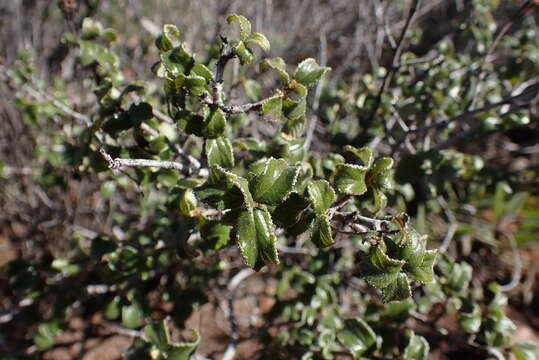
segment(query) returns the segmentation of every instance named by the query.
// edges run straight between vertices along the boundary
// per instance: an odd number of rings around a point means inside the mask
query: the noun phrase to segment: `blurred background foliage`
[[[196,349],[195,358],[227,358],[231,348],[238,359],[288,358],[323,359],[356,357],[421,359],[429,352],[432,359],[512,357],[533,360],[539,328],[539,295],[537,281],[539,213],[539,133],[537,102],[539,75],[538,11],[530,2],[479,0],[385,2],[380,0],[224,1],[16,0],[0,3],[0,267],[0,355],[4,358],[119,358],[135,342],[128,357],[149,350],[175,351],[182,360]],[[423,287],[413,284],[414,300],[385,304],[359,275],[357,254],[363,243],[356,236],[337,235],[336,245],[322,251],[301,239],[280,238],[281,265],[268,266],[258,273],[247,272],[236,247],[228,245],[228,230],[210,222],[197,235],[192,233],[193,224],[177,204],[195,184],[168,170],[112,172],[87,139],[88,124],[107,117],[102,79],[105,72],[119,90],[128,89],[117,105],[128,110],[143,98],[165,117],[169,114],[161,82],[150,70],[160,55],[154,43],[164,24],[177,24],[188,50],[208,65],[218,57],[217,38],[234,34],[225,20],[228,13],[241,13],[272,42],[271,50],[263,57],[280,57],[294,66],[308,56],[333,69],[310,91],[305,132],[314,176],[325,179],[349,156],[341,150],[344,145],[368,146],[379,155],[395,159],[393,190],[388,193],[388,216],[406,211],[418,232],[429,235],[429,247],[440,249],[435,281]],[[232,118],[229,131],[235,136],[234,154],[246,164],[263,154],[290,159],[305,156],[294,152],[290,139],[272,138],[278,126],[251,115]],[[230,99],[259,100],[280,82],[277,76],[233,62],[225,73]],[[171,156],[165,137],[154,134],[139,142],[136,135],[122,133],[115,152],[132,158],[149,149],[165,160]],[[200,139],[180,133],[156,115],[149,124],[198,159],[204,151]],[[153,323],[168,318],[170,329]]]

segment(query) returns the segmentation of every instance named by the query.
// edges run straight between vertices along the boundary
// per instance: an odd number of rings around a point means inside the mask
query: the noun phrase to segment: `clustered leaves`
[[[198,61],[181,41],[180,32],[174,25],[165,25],[156,43],[160,53],[160,61],[153,66],[154,73],[163,79],[170,112],[180,131],[204,139],[205,162],[210,167],[210,176],[202,186],[182,191],[179,209],[184,216],[197,217],[193,212],[199,200],[211,207],[228,213],[221,219],[229,226],[246,264],[256,270],[267,264],[278,264],[276,226],[281,227],[291,235],[296,237],[306,232],[310,240],[319,247],[327,247],[335,243],[334,233],[343,230],[332,223],[336,210],[331,207],[341,197],[353,196],[362,199],[372,199],[372,205],[358,207],[372,214],[381,213],[388,202],[385,192],[391,189],[393,160],[389,158],[374,159],[371,149],[346,146],[345,150],[357,157],[352,163],[337,162],[328,179],[314,179],[311,162],[306,161],[305,154],[297,158],[292,149],[304,147],[300,137],[305,124],[308,87],[318,82],[329,69],[318,65],[314,59],[306,59],[299,64],[293,76],[288,74],[284,60],[280,58],[265,59],[260,62],[260,70],[272,69],[278,73],[283,87],[276,90],[273,95],[256,103],[236,105],[225,104],[226,97],[223,87],[223,75],[227,62],[236,58],[244,65],[253,64],[255,55],[250,46],[255,44],[269,51],[269,41],[260,33],[251,33],[251,24],[245,17],[234,14],[226,18],[229,23],[236,23],[240,26],[239,40],[221,39],[219,59],[214,63],[215,71],[209,70],[212,66]],[[361,265],[362,276],[372,285],[381,288],[384,301],[403,299],[411,296],[409,279],[426,282],[432,281],[436,251],[426,251],[426,237],[421,236],[406,223],[391,236],[386,229],[376,228],[371,232],[378,237],[378,244],[372,247]],[[288,150],[277,158],[266,155],[250,164],[247,172],[235,170],[234,145],[230,138],[228,127],[234,114],[252,111],[282,122],[279,137],[280,147]],[[130,119],[114,118],[103,124],[103,129],[111,133],[131,128],[152,117],[151,106],[141,103],[120,114]],[[208,219],[201,216],[199,224],[206,224]]]
[[[154,322],[144,287],[157,283],[173,284],[163,297],[183,304],[182,296],[199,292],[223,266],[197,263],[196,256],[236,245],[245,264],[257,271],[268,264],[278,275],[277,297],[292,297],[273,310],[271,315],[290,325],[273,339],[280,345],[308,347],[302,359],[333,359],[342,350],[356,359],[400,355],[404,359],[426,359],[430,350],[427,338],[405,329],[407,320],[421,315],[425,318],[435,306],[454,310],[462,332],[479,337],[488,346],[510,350],[520,359],[531,359],[536,348],[531,344],[512,344],[514,325],[505,314],[507,299],[495,283],[489,289],[494,295],[488,306],[481,306],[484,294],[471,290],[472,268],[467,262],[457,262],[427,246],[427,237],[416,230],[407,215],[388,216],[387,204],[393,193],[394,172],[399,183],[417,183],[421,177],[430,176],[432,192],[445,190],[446,176],[461,171],[463,161],[476,168],[458,176],[471,176],[481,167],[470,157],[448,151],[425,151],[403,156],[395,170],[393,158],[376,156],[370,148],[346,145],[341,153],[327,153],[322,159],[312,155],[303,138],[309,106],[309,91],[330,69],[307,57],[292,70],[281,57],[258,59],[254,46],[267,53],[271,43],[262,33],[253,33],[250,21],[235,13],[225,20],[239,28],[238,38],[220,38],[217,57],[202,61],[191,53],[176,25],[165,25],[155,42],[160,57],[151,70],[162,80],[168,120],[157,119],[158,101],[144,97],[147,89],[140,83],[125,84],[116,55],[110,49],[117,35],[91,19],[84,20],[81,39],[76,41],[82,66],[93,67],[100,80],[95,93],[100,107],[80,139],[90,149],[104,148],[115,157],[160,160],[179,159],[186,163],[186,171],[155,168],[134,170],[130,178],[140,184],[153,186],[166,195],[155,204],[155,229],[131,230],[118,241],[102,234],[92,239],[89,254],[106,277],[116,280],[104,310],[105,317],[135,331],[136,337],[125,359],[190,359],[201,338],[195,331],[193,341],[173,342],[166,321]],[[249,71],[277,73],[280,85],[265,93],[256,80],[241,78],[239,82],[252,103],[240,103],[228,96],[225,69],[230,61],[237,61]],[[33,338],[38,350],[50,349],[66,325],[55,319],[38,324]],[[27,282],[28,294],[36,294],[45,282],[30,264],[14,264],[10,268],[15,286]],[[106,161],[82,146],[72,155],[80,169],[106,170]],[[47,265],[47,270],[72,281],[81,273],[81,265],[59,257]],[[269,120],[277,132],[269,139],[239,138],[240,128]],[[366,305],[352,311],[342,308],[337,300],[343,283],[354,280],[360,291],[348,295]],[[304,243],[309,260],[302,266],[295,264],[295,258],[281,255],[277,248]],[[119,180],[103,183],[102,192],[107,199],[124,185]],[[425,296],[412,299],[412,283],[424,283]],[[345,240],[355,251],[333,249],[323,250]],[[379,298],[362,288],[367,284],[379,290]],[[159,277],[170,272],[177,276],[178,267],[185,266],[174,280]],[[154,244],[153,238],[172,238],[173,242]],[[178,147],[179,140],[195,145]],[[497,217],[503,212],[498,205],[494,213]],[[319,249],[311,253],[310,242]],[[132,282],[144,283],[143,287],[133,286]]]

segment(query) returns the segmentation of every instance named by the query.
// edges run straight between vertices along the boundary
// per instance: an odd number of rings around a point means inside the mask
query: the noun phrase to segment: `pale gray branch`
[[[158,168],[173,169],[177,170],[181,172],[186,172],[190,174],[195,174],[201,177],[208,177],[209,173],[208,169],[203,168],[197,169],[192,168],[185,165],[181,163],[170,161],[157,160],[145,159],[134,159],[116,158],[112,158],[103,148],[99,148],[99,152],[108,163],[110,169],[120,169],[124,167],[153,167]]]
[[[519,285],[521,279],[522,273],[522,265],[519,251],[515,240],[513,234],[507,231],[502,231],[503,236],[506,237],[510,244],[513,254],[514,262],[514,266],[511,281],[507,284],[500,286],[500,291],[509,291],[513,289]]]

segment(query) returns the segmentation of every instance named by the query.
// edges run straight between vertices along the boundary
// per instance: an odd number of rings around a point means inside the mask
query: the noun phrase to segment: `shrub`
[[[478,157],[443,149],[452,142],[451,125],[476,113],[472,110],[413,128],[384,121],[390,114],[455,113],[454,105],[444,99],[455,91],[447,75],[469,60],[460,60],[442,43],[439,51],[450,60],[439,64],[437,58],[424,60],[427,77],[418,82],[410,72],[396,73],[402,62],[422,62],[396,48],[391,67],[381,73],[382,86],[378,93],[362,99],[343,81],[339,88],[322,90],[330,69],[307,57],[292,68],[281,57],[265,58],[271,43],[264,35],[253,31],[248,18],[232,13],[226,21],[240,30],[209,45],[206,59],[192,54],[176,26],[166,24],[155,42],[160,59],[151,67],[163,87],[126,80],[112,46],[119,35],[89,17],[83,21],[81,37],[66,36],[65,41],[79,49],[80,64],[94,75],[97,106],[91,117],[73,111],[65,103],[49,96],[38,106],[21,98],[18,105],[32,124],[40,114],[51,118],[58,110],[78,119],[71,129],[56,135],[53,140],[64,149],[62,156],[47,151],[44,184],[64,185],[53,169],[69,165],[85,177],[101,179],[99,198],[109,202],[110,231],[75,231],[75,247],[59,255],[46,252],[32,262],[22,258],[9,263],[5,269],[12,295],[19,300],[17,306],[1,315],[0,322],[13,326],[14,318],[35,330],[32,341],[38,354],[52,348],[75,314],[101,313],[107,329],[134,337],[124,359],[190,359],[201,340],[196,330],[183,341],[172,340],[196,307],[210,301],[226,307],[230,342],[223,358],[230,359],[242,337],[235,307],[239,284],[257,275],[278,300],[264,316],[264,326],[249,329],[264,345],[258,356],[288,359],[381,358],[426,359],[430,350],[445,341],[480,357],[499,356],[511,352],[519,359],[533,359],[536,346],[530,343],[516,344],[512,337],[516,325],[504,314],[508,300],[505,293],[514,286],[492,282],[483,288],[472,286],[474,270],[469,262],[447,253],[452,237],[477,236],[472,226],[459,226],[443,195],[455,200],[483,201],[493,192],[494,225],[485,237],[504,237],[516,248],[514,236],[499,224],[510,214],[521,211],[529,195],[520,191],[507,200],[506,188]],[[324,112],[321,117],[331,139],[329,146],[317,144],[313,134],[317,120],[310,117],[309,93],[315,86]],[[441,237],[425,225],[425,211],[444,214],[449,226],[439,250],[427,243],[427,236]],[[9,75],[21,88],[31,85],[31,61],[23,57]],[[416,134],[434,129],[444,145],[434,149],[417,146]],[[385,136],[397,162],[372,150]],[[450,331],[437,325],[445,314],[454,315],[458,324]],[[483,89],[462,83],[472,103]],[[394,97],[414,98],[414,102],[394,110]],[[455,191],[452,185],[463,180],[471,183],[469,191]],[[487,117],[473,134],[493,131]],[[238,76],[227,76],[226,68],[239,63]],[[372,86],[372,75],[359,80],[363,90]],[[123,209],[115,210],[113,202],[121,193]],[[488,13],[478,1],[473,10]],[[38,310],[46,303],[53,305],[43,314]],[[400,90],[387,92],[393,81]],[[409,154],[401,150],[403,145],[414,148]],[[412,7],[407,21],[412,19],[416,9]],[[407,204],[414,219],[404,212]],[[406,201],[413,192],[416,202]],[[408,33],[406,24],[400,40]],[[277,284],[264,283],[271,277]]]

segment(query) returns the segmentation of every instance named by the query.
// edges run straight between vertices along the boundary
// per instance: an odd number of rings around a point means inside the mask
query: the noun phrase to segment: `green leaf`
[[[250,79],[246,79],[242,81],[242,82],[246,95],[248,96],[251,101],[257,101],[260,99],[262,88],[261,90],[261,86],[257,81]]]
[[[116,69],[119,65],[119,60],[117,56],[106,48],[94,42],[85,40],[81,40],[79,43],[80,47],[80,51],[79,55],[82,66],[87,66],[95,62],[96,62],[103,67],[109,71]]]
[[[398,246],[395,256],[399,259],[406,260],[406,266],[410,268],[414,268],[422,264],[426,249],[426,235],[422,235],[409,225],[407,223],[401,230],[395,242],[399,245]]]
[[[387,196],[376,187],[371,187],[372,192],[374,199],[374,207],[373,212],[376,213],[387,206]]]
[[[60,272],[66,277],[73,276],[79,273],[80,271],[80,266],[75,264],[71,264],[68,259],[64,258],[57,258],[51,263],[51,267],[56,270]]]
[[[243,41],[233,41],[235,42],[231,42],[231,46],[234,51],[234,53],[238,56],[241,65],[251,64],[254,60],[254,56],[251,50],[247,47]]]
[[[297,163],[302,161],[306,157],[305,143],[304,139],[291,139],[285,136],[279,136],[274,139],[273,146],[274,152],[277,156],[275,157],[286,159],[290,163]]]
[[[517,360],[537,360],[539,355],[539,345],[536,343],[522,343],[512,347],[512,351],[515,356]]]
[[[416,306],[415,302],[409,299],[402,301],[395,301],[385,305],[385,309],[380,315],[382,321],[387,321],[395,323],[402,323],[406,322],[409,317],[411,312],[415,310]]]
[[[313,84],[319,80],[324,74],[331,69],[328,67],[323,67],[319,66],[313,58],[307,58],[300,63],[294,75],[294,79],[305,86],[309,86]]]
[[[236,237],[238,246],[246,264],[253,268],[258,269],[264,265],[269,263],[278,264],[279,262],[276,246],[276,236],[273,234],[274,228],[269,212],[265,209],[257,208],[250,211],[244,211],[239,215],[236,231]]]
[[[491,346],[497,347],[508,346],[511,342],[514,336],[514,332],[516,328],[515,324],[505,315],[495,316],[490,315],[487,319],[484,324],[485,330],[485,336],[487,344]]]
[[[268,39],[263,34],[259,33],[253,33],[245,40],[244,40],[246,44],[254,44],[259,45],[262,50],[266,51],[266,52],[270,50],[270,43]]]
[[[160,78],[166,78],[167,74],[166,72],[167,70],[162,61],[158,61],[152,65],[151,70],[153,74]]]
[[[54,345],[55,339],[58,336],[63,332],[59,320],[53,320],[48,322],[39,324],[33,339],[36,346],[38,350],[43,351],[49,349]]]
[[[297,236],[306,232],[312,230],[312,225],[316,217],[315,213],[308,211],[304,211],[300,216],[299,220],[294,224],[288,227],[287,230],[288,235],[293,236]]]
[[[419,266],[413,267],[409,267],[407,263],[406,267],[405,265],[407,274],[413,279],[425,283],[430,282],[434,280],[434,269],[433,269],[436,259],[437,253],[437,249],[433,250],[427,250],[424,254],[423,261]]]
[[[152,345],[145,341],[139,337],[135,337],[131,345],[123,355],[122,358],[124,360],[146,360],[151,357],[150,352],[155,349],[152,349]],[[158,356],[161,354],[155,354],[154,355]]]
[[[229,24],[233,22],[237,22],[239,24],[240,28],[240,40],[244,41],[248,39],[251,33],[251,24],[249,20],[243,16],[241,15],[235,14],[231,14],[226,19]]]
[[[296,188],[295,190],[299,193],[304,193],[305,190],[309,183],[311,182],[313,175],[314,172],[312,167],[309,163],[305,162],[299,162],[298,165],[300,169],[299,171],[298,178],[296,182]]]
[[[297,120],[305,117],[306,111],[306,98],[302,98],[297,101],[289,98],[285,98],[283,102],[283,113],[285,117],[291,120]]]
[[[325,247],[333,245],[334,241],[332,235],[331,226],[329,221],[326,215],[320,215],[314,220],[311,231],[311,235],[310,237],[313,242],[319,247]]]
[[[307,189],[310,198],[313,203],[314,210],[317,214],[321,214],[331,207],[336,198],[335,192],[329,183],[325,180],[317,180],[309,184]]]
[[[209,114],[206,116],[202,125],[201,132],[202,137],[207,138],[216,138],[221,137],[224,133],[226,129],[226,120],[224,112],[221,109],[215,108],[210,110]]]
[[[229,244],[230,240],[230,232],[233,227],[222,224],[220,221],[214,220],[208,221],[203,221],[200,227],[200,234],[203,241],[205,245],[209,245],[208,247],[213,250],[218,250],[225,247]]]
[[[292,97],[302,99],[306,98],[308,91],[307,87],[297,82],[292,85],[291,83],[291,87],[294,92],[294,94],[297,95]]]
[[[269,116],[274,119],[277,120],[281,118],[282,110],[283,103],[282,94],[278,94],[266,99],[263,101],[261,113],[265,115]]]
[[[409,343],[404,352],[404,360],[426,360],[430,349],[427,340],[423,337],[412,333]]]
[[[121,314],[122,319],[122,323],[126,328],[133,329],[138,327],[141,325],[144,316],[141,307],[136,303],[131,303],[133,304],[123,306]]]
[[[293,191],[299,171],[299,167],[293,166],[289,166],[286,160],[270,158],[264,161],[260,170],[250,181],[250,190],[255,200],[262,203],[270,205],[277,205],[285,201],[289,194]]]
[[[475,333],[479,332],[481,326],[482,320],[482,315],[481,310],[478,304],[466,298],[462,299],[463,304],[459,310],[458,317],[458,321],[460,326],[465,332],[470,333]]]
[[[357,156],[360,160],[362,160],[364,167],[369,168],[371,168],[372,165],[374,160],[374,156],[371,149],[367,147],[363,147],[359,149],[350,145],[346,145],[344,148],[345,151],[350,152]]]
[[[358,165],[346,164],[338,164],[336,173],[334,179],[335,186],[338,191],[342,193],[353,195],[361,195],[367,192],[367,186],[365,180],[367,168]]]
[[[207,92],[206,86],[207,84],[206,80],[207,79],[202,76],[196,75],[190,75],[184,77],[182,84],[183,87],[187,88],[192,95],[199,96],[206,92]]]
[[[346,349],[350,351],[355,359],[359,359],[363,353],[364,353],[371,347],[376,344],[376,334],[370,326],[365,321],[360,318],[354,318],[350,319],[346,319],[344,323],[344,328],[337,332],[337,338]]]
[[[192,216],[192,212],[197,208],[197,199],[192,189],[186,189],[180,197],[180,201],[179,208],[181,214],[185,216],[190,217]]]
[[[95,38],[100,36],[103,31],[103,27],[101,23],[89,17],[87,17],[83,19],[82,28],[82,38],[86,40],[94,39]]]
[[[298,118],[291,120],[293,119],[287,119],[281,131],[285,134],[291,138],[298,138],[302,136],[304,132],[305,128],[306,119],[305,116],[303,116]]]
[[[382,296],[382,301],[387,302],[394,301],[405,300],[411,297],[411,291],[408,277],[403,273],[398,273],[396,279],[381,290]]]
[[[296,224],[300,221],[301,215],[306,208],[310,205],[310,201],[304,197],[294,192],[282,203],[274,210],[272,214],[272,218],[276,223],[279,226],[286,229]]]
[[[155,42],[158,49],[163,52],[169,51],[175,47],[180,45],[179,36],[180,38],[180,33],[178,29],[175,25],[165,24],[163,27],[162,35],[158,36]]]
[[[200,63],[196,63],[191,70],[191,74],[204,78],[207,83],[213,79],[213,74],[210,69],[209,69],[204,65]]]
[[[392,168],[394,162],[392,158],[384,157],[376,160],[372,166],[370,170],[370,176],[373,180],[376,187],[383,189],[390,189],[392,186],[392,182],[391,173],[390,169]]]
[[[194,58],[184,49],[183,45],[180,45],[166,52],[161,54],[161,60],[163,65],[167,71],[169,75],[173,79],[181,75],[188,75],[195,64]]]
[[[244,178],[226,170],[217,165],[216,165],[211,168],[210,176],[208,180],[210,185],[220,187],[226,195],[225,200],[231,207],[229,208],[245,206],[250,212],[254,206],[253,198],[249,190],[249,182]],[[235,201],[233,199],[239,191],[242,200],[239,204]]]
[[[468,287],[472,276],[472,267],[467,263],[463,262],[461,263],[454,263],[449,274],[444,277],[448,288],[452,291],[456,293],[460,293],[465,291]]]
[[[279,57],[275,57],[277,58],[264,59],[260,64],[260,71],[264,71],[269,68],[273,69],[277,71],[283,83],[286,85],[290,83],[290,77],[286,70],[286,65],[283,59]]]
[[[234,158],[232,145],[230,141],[227,137],[221,137],[214,139],[207,139],[205,142],[205,150],[207,161],[209,166],[218,165],[224,168],[230,168],[234,166]]]
[[[120,304],[121,300],[119,296],[115,296],[107,305],[104,312],[105,318],[109,320],[113,320],[117,319],[120,315]]]
[[[138,104],[132,104],[127,112],[125,111],[116,116],[113,117],[108,120],[102,125],[102,129],[106,132],[112,136],[116,136],[119,132],[127,130],[140,125],[141,123],[153,118],[153,110],[151,105],[147,103],[143,102]]]
[[[180,32],[178,28],[175,25],[171,24],[167,24],[163,25],[163,32],[162,30],[163,35],[167,40],[171,42],[174,47],[179,45],[180,43]]]
[[[161,53],[162,52],[170,51],[173,47],[172,43],[165,37],[163,35],[159,35],[156,39],[155,41],[155,45]]]
[[[165,320],[163,320],[158,323],[154,323],[146,325],[143,330],[144,336],[145,336],[145,340],[151,343],[157,347],[161,352],[166,351],[170,341],[170,337],[168,327]]]
[[[177,123],[179,129],[184,131],[188,134],[195,135],[201,137],[202,135],[202,129],[204,121],[204,117],[192,112],[183,110],[179,111],[175,114],[175,119]]]
[[[199,344],[200,340],[200,336],[197,330],[192,330],[194,335],[195,339],[189,342],[174,343],[169,346],[166,352],[168,360],[190,360],[191,356],[196,350]]]
[[[118,34],[116,30],[111,28],[108,28],[104,30],[102,34],[103,39],[109,44],[110,44],[117,40],[118,38]]]
[[[404,260],[396,260],[389,257],[386,253],[386,245],[382,240],[377,247],[371,250],[370,254],[361,262],[360,267],[361,274],[370,285],[381,288],[385,287],[396,281],[405,262]]]

